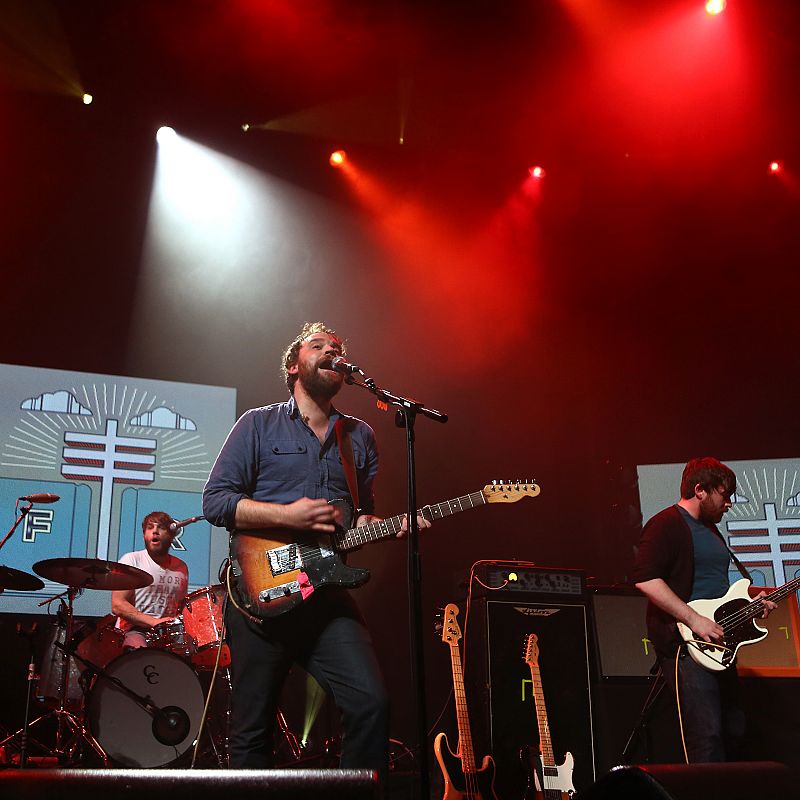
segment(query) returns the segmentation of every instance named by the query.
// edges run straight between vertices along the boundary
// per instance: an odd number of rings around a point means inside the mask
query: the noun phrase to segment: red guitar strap
[[[335,424],[335,432],[339,451],[343,468],[353,503],[356,515],[357,517],[360,508],[357,475],[355,467],[351,433],[348,427],[347,419],[341,415]]]

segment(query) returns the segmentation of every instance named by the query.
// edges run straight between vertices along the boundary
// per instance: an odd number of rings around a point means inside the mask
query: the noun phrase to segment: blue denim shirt
[[[358,484],[361,513],[371,514],[374,510],[373,482],[378,469],[378,455],[374,432],[370,426],[357,418],[345,416],[334,410],[331,416],[325,441],[321,443],[299,414],[295,401],[292,396],[288,401],[249,410],[242,415],[231,430],[215,462],[203,492],[203,513],[212,524],[232,530],[235,526],[236,506],[241,498],[284,504],[306,497],[313,499],[350,498],[347,482],[341,462],[334,426],[337,419],[343,416],[351,433]]]

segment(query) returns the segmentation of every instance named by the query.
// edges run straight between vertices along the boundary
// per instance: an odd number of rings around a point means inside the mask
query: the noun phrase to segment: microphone
[[[205,519],[206,518],[202,515],[192,517],[179,521],[173,521],[169,526],[169,532],[175,532],[181,528],[190,524],[192,524]]]
[[[330,369],[348,376],[357,373],[364,374],[363,370],[357,365],[347,361],[344,357],[338,356],[333,358],[330,364]]]
[[[55,494],[43,493],[33,494],[26,496],[19,497],[18,500],[33,503],[53,503],[60,500],[60,496]]]

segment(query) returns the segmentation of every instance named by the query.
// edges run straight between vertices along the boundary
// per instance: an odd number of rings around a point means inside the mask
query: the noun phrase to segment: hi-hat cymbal
[[[149,573],[132,566],[116,562],[85,558],[57,558],[40,561],[33,565],[33,571],[44,578],[73,587],[106,590],[124,590],[140,588],[152,584],[153,578]]]
[[[10,567],[0,565],[0,589],[8,589],[24,591],[32,591],[44,588],[44,584],[40,579],[33,575]]]

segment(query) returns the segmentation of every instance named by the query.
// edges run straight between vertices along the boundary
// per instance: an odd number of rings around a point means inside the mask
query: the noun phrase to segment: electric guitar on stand
[[[457,622],[458,608],[453,604],[448,604],[444,611],[442,639],[450,648],[459,741],[456,754],[451,751],[445,732],[437,733],[434,744],[434,752],[445,782],[444,800],[497,800],[494,790],[495,763],[489,754],[484,757],[481,767],[477,769],[473,748],[459,644],[462,634]]]
[[[367,582],[370,576],[368,569],[348,567],[340,556],[373,541],[395,536],[400,531],[405,515],[400,515],[346,530],[353,522],[353,511],[348,501],[339,499],[330,502],[338,508],[341,521],[333,535],[322,535],[281,529],[235,530],[230,537],[230,567],[228,573],[229,588],[237,605],[254,618],[263,620],[278,616],[302,604],[316,591],[328,587],[356,588]],[[541,490],[536,483],[506,483],[496,481],[476,492],[437,504],[426,506],[417,513],[429,520],[435,520],[486,504],[518,502],[524,498],[538,496]]]
[[[552,745],[538,658],[539,652],[537,635],[532,633],[526,637],[524,660],[530,668],[539,735],[539,753],[534,753],[532,748],[523,748],[522,758],[529,775],[524,800],[568,800],[575,792],[572,777],[574,762],[572,754],[567,752],[563,763],[557,767]]]

